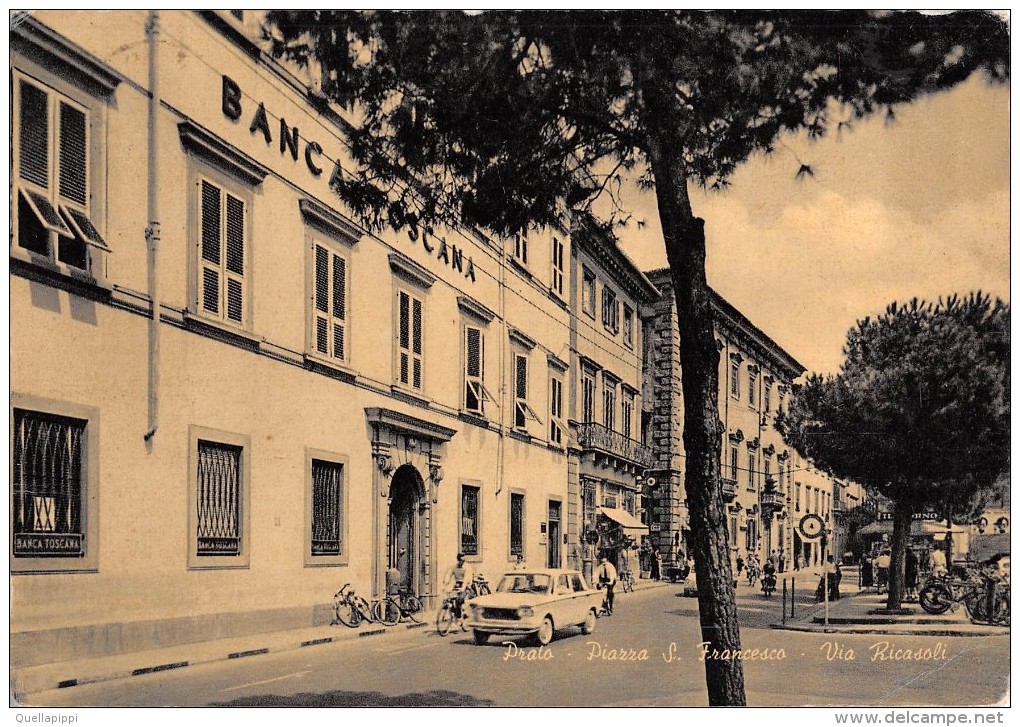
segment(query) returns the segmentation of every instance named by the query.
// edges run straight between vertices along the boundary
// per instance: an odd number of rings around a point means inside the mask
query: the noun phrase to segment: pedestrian
[[[802,552],[797,552],[795,559],[795,570],[801,570],[804,566],[804,561]]]
[[[651,566],[651,579],[657,581],[661,579],[661,556],[657,549],[652,553]]]
[[[891,552],[887,549],[883,549],[880,554],[876,559],[875,563],[877,578],[878,592],[882,593],[884,589],[888,588],[889,571],[891,563]]]
[[[743,558],[741,554],[738,554],[736,560],[736,573],[739,578],[740,575],[744,567],[745,563]]]
[[[918,558],[913,548],[908,548],[906,553],[905,564],[905,599],[913,601],[917,599],[918,570]]]
[[[604,554],[595,573],[598,589],[606,588],[605,602],[607,615],[612,615],[614,604],[614,589],[618,578],[616,569],[609,561]]]
[[[516,571],[524,570],[526,567],[524,561],[523,553],[516,556],[516,561],[512,569]]]
[[[937,547],[933,550],[932,557],[932,572],[936,577],[940,577],[944,576],[948,573],[946,556],[945,551]]]
[[[784,549],[780,549],[779,554],[779,558],[778,570],[781,574],[786,571],[787,562],[786,554]]]

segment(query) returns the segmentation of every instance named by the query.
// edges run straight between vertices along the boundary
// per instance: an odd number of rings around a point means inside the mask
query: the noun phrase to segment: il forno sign
[[[456,245],[448,244],[445,238],[437,238],[429,231],[420,232],[412,226],[407,233],[411,243],[420,240],[424,251],[442,261],[452,270],[462,274],[473,283],[476,279],[475,266],[471,257],[465,255]],[[301,139],[298,127],[290,127],[284,117],[279,118],[279,150],[282,155],[289,152],[295,162],[302,156],[309,172],[318,178],[324,171],[322,166],[323,148],[317,141]],[[223,114],[232,121],[238,121],[243,117],[242,92],[238,83],[224,74],[222,78],[222,93],[221,106]],[[267,145],[273,145],[273,134],[264,102],[260,102],[252,116],[249,128],[250,134],[261,133]],[[339,160],[336,160],[328,182],[331,188],[341,180],[342,171]]]

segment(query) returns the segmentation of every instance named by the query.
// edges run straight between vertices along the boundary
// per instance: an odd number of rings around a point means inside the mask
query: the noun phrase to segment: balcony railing
[[[589,450],[596,451],[644,468],[650,467],[654,462],[654,454],[652,450],[638,441],[629,438],[598,423],[590,422],[576,424],[578,446],[583,450]]]

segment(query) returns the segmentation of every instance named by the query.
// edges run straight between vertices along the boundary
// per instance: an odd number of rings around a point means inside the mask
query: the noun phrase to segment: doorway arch
[[[423,510],[426,494],[423,478],[415,467],[406,463],[394,472],[390,485],[386,535],[387,569],[395,569],[399,574],[397,581],[398,586],[415,595],[420,595],[424,592],[425,562],[425,524]]]

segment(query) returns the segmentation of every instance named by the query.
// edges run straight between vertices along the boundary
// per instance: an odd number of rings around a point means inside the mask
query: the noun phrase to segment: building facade
[[[279,64],[252,40],[257,23],[238,11],[97,14],[41,11],[12,21],[11,444],[11,643],[14,663],[23,665],[329,621],[331,595],[345,582],[367,595],[383,591],[387,569],[398,568],[404,588],[429,598],[442,591],[444,573],[462,551],[476,569],[495,576],[520,557],[531,566],[567,565],[577,480],[568,490],[571,434],[567,412],[576,361],[570,347],[573,249],[569,230],[544,230],[506,241],[465,229],[369,231],[360,227],[331,190],[331,180],[355,168],[347,156],[345,111],[323,101],[313,78]],[[617,375],[636,387],[639,358]]]
[[[823,549],[833,530],[833,479],[815,468],[784,443],[775,426],[775,416],[786,404],[792,382],[804,372],[804,367],[723,298],[712,291],[719,356],[719,416],[723,430],[720,463],[724,498],[727,504],[727,524],[733,560],[756,553],[762,561],[774,553],[784,569],[821,564]],[[649,523],[653,542],[664,562],[674,566],[689,550],[688,512],[684,487],[683,413],[678,316],[669,270],[654,270],[646,275],[663,297],[641,310],[646,330],[644,391],[653,404],[650,420],[651,437],[656,459],[644,484],[651,512]],[[822,519],[817,537],[803,537],[799,525],[806,514]]]
[[[649,531],[642,521],[641,481],[647,467],[652,464],[652,451],[645,443],[641,415],[645,404],[641,390],[644,335],[639,314],[640,307],[658,298],[658,291],[617,246],[614,240],[584,217],[575,218],[569,272],[570,350],[571,388],[569,393],[571,437],[568,486],[570,500],[568,540],[572,565],[590,573],[591,562],[601,553],[611,558],[617,566],[636,567],[636,555],[628,552]]]

